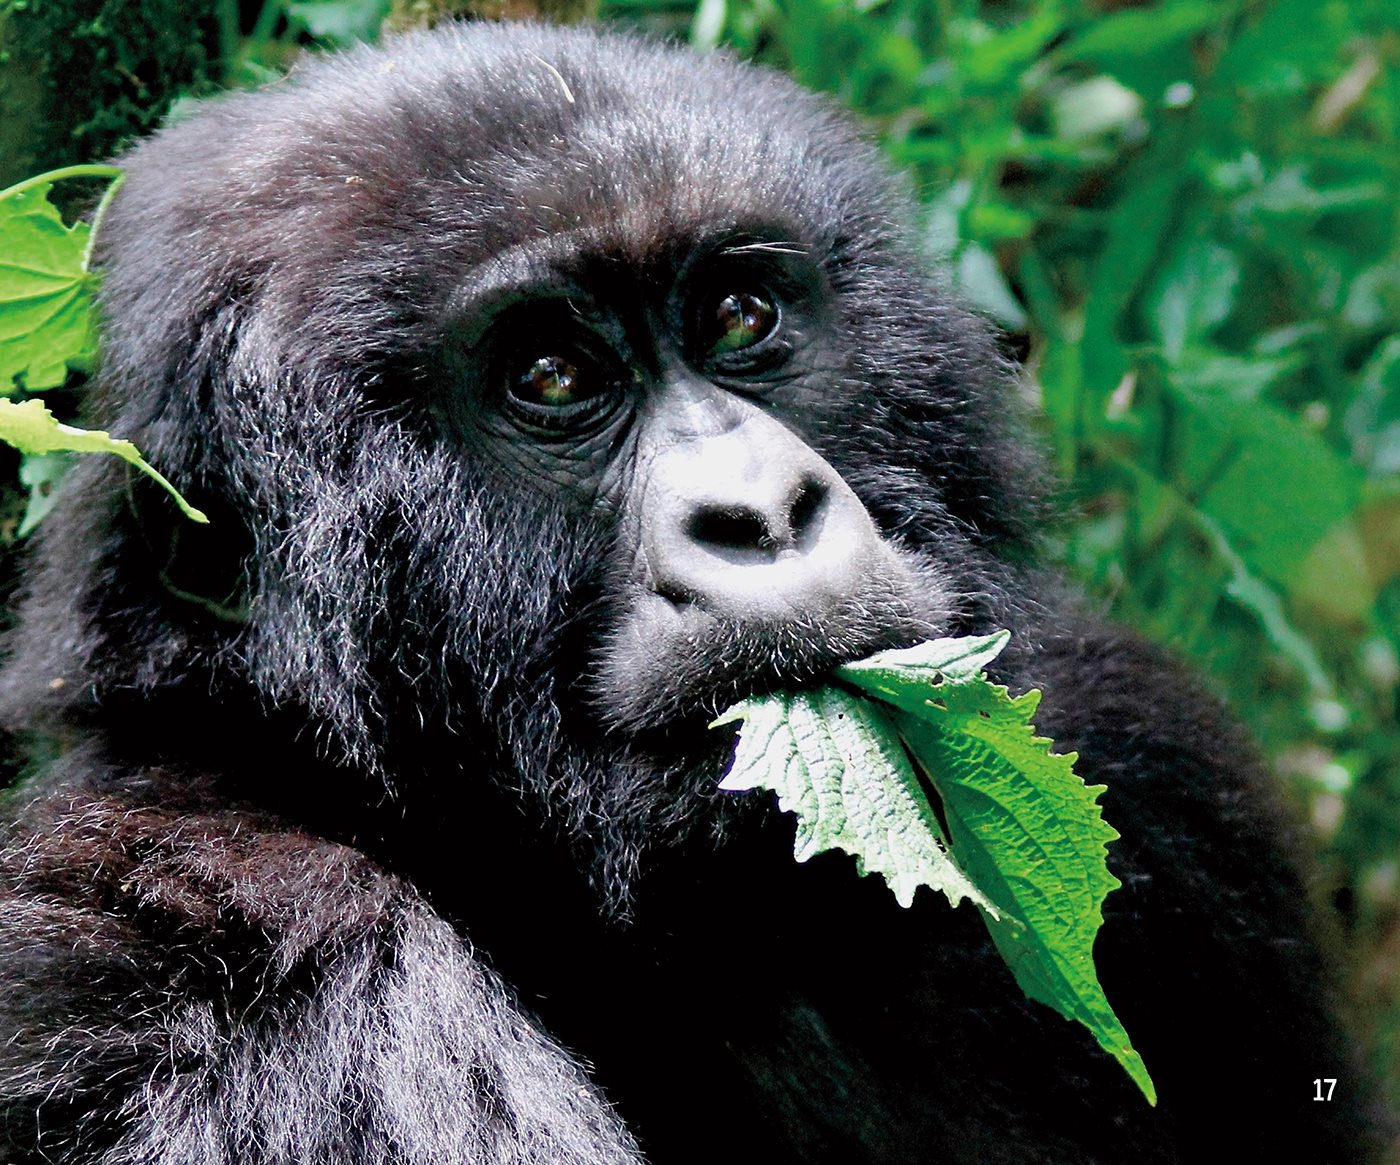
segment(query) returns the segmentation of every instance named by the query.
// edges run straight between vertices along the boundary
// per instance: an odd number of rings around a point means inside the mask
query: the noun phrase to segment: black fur
[[[100,242],[106,339],[93,420],[134,440],[214,521],[197,529],[119,462],[84,461],[42,531],[1,694],[7,722],[55,760],[9,796],[0,881],[0,1160],[124,1163],[749,1161],[1184,1162],[1219,1160],[1362,1161],[1378,1134],[1266,774],[1211,700],[1141,643],[1082,619],[1034,563],[1040,470],[1008,417],[1012,377],[989,335],[922,274],[902,224],[907,207],[869,146],[838,116],[779,77],[728,61],[593,33],[479,26],[439,31],[307,66],[286,83],[218,102],[134,150]],[[898,641],[1001,627],[1015,632],[1003,679],[1046,691],[1038,722],[1106,793],[1106,816],[1122,834],[1098,957],[1105,988],[1160,1086],[1154,1111],[1085,1032],[1020,996],[973,913],[923,896],[909,912],[839,855],[793,864],[790,822],[761,802],[716,791],[729,744],[704,725],[728,701]],[[885,540],[876,582],[775,623],[721,610],[655,660],[632,620],[653,594],[640,558],[649,467],[645,422],[575,446],[508,437],[472,383],[479,285],[570,270],[637,324],[698,247],[715,237],[758,241],[811,272],[794,377],[732,408],[784,442],[795,432],[859,498]],[[630,333],[647,392],[671,393],[667,360]],[[1331,1103],[1311,1101],[1315,1077],[1340,1079]]]

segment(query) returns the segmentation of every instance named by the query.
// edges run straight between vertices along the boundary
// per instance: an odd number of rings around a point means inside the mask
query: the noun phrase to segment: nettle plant
[[[770,789],[797,818],[795,855],[800,862],[829,849],[852,853],[862,873],[880,872],[902,906],[911,906],[919,885],[941,891],[955,907],[966,898],[977,907],[999,952],[1027,996],[1086,1026],[1103,1048],[1119,1062],[1153,1105],[1157,1101],[1152,1079],[1099,985],[1092,954],[1106,895],[1120,884],[1106,866],[1107,845],[1120,836],[1103,819],[1098,799],[1106,786],[1087,786],[1072,768],[1077,755],[1053,753],[1051,740],[1036,735],[1031,719],[1041,699],[1036,689],[1017,696],[988,680],[984,669],[1007,646],[1009,631],[984,636],[937,639],[838,667],[828,687],[752,698],[728,708],[714,726],[743,721],[735,758],[720,787],[731,790]]]

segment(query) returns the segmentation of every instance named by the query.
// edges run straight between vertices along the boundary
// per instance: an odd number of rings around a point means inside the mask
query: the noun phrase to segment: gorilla
[[[1083,612],[1040,559],[1047,479],[1015,416],[1015,375],[994,339],[920,264],[906,195],[859,132],[821,100],[756,67],[600,32],[464,25],[308,63],[286,82],[219,100],[133,149],[99,241],[105,345],[90,419],[136,442],[213,521],[197,528],[116,459],[84,461],[41,532],[0,686],[4,720],[33,758],[4,803],[0,882],[0,1160],[115,1165],[415,1165],[706,1161],[1059,1163],[1368,1160],[1384,1126],[1338,1012],[1337,989],[1287,825],[1241,732],[1172,662]],[[805,684],[878,649],[1000,628],[1014,633],[997,681],[1045,691],[1037,726],[1102,784],[1117,878],[1096,952],[1103,985],[1159,1086],[1154,1109],[1084,1030],[1021,996],[971,907],[953,910],[927,892],[907,911],[843,854],[792,862],[792,821],[765,798],[718,791],[733,741],[706,724],[736,698]]]

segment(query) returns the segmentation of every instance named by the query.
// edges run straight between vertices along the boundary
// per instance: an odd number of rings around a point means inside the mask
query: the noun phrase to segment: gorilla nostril
[[[713,552],[720,552],[732,559],[736,552],[746,559],[774,560],[780,551],[796,549],[805,551],[820,534],[821,517],[831,491],[827,485],[814,477],[808,477],[800,482],[785,504],[767,507],[744,504],[708,504],[699,506],[685,521],[684,532],[688,540]]]
[[[829,495],[829,487],[818,480],[808,479],[802,483],[789,508],[789,523],[792,539],[799,549],[806,550],[820,530],[820,516]]]
[[[765,517],[756,510],[742,507],[705,507],[690,516],[685,525],[685,532],[691,540],[712,550],[757,552],[768,558],[772,557],[778,543]]]

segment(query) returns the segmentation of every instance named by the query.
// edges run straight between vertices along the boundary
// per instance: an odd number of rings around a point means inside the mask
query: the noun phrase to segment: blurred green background
[[[1068,519],[1055,534],[1064,559],[1109,613],[1181,652],[1211,677],[1271,754],[1322,855],[1318,893],[1336,903],[1344,928],[1350,984],[1378,1063],[1395,1079],[1400,1061],[1400,164],[1400,4],[1393,0],[699,0],[603,0],[598,18],[733,51],[785,70],[862,116],[921,196],[925,246],[966,299],[1001,326],[1043,416],[1043,436],[1062,472]],[[172,101],[271,78],[297,54],[378,35],[391,0],[73,0],[0,1],[0,187],[49,167],[101,157],[163,117]],[[0,540],[12,547],[25,507],[46,497],[61,464],[28,464],[0,496]],[[412,21],[452,3],[403,0],[395,18]]]

